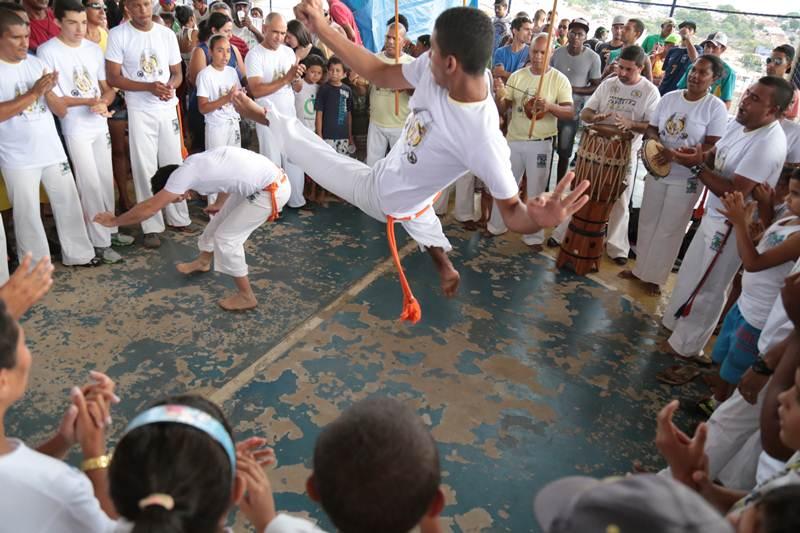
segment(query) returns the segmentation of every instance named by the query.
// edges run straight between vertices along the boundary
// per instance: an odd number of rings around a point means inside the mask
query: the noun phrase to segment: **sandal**
[[[683,385],[691,381],[701,374],[701,370],[697,367],[692,365],[674,365],[656,375],[656,379],[661,382],[671,385]]]

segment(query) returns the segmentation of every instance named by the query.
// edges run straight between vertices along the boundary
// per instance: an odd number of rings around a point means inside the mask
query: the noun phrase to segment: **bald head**
[[[275,50],[284,44],[287,31],[287,25],[285,19],[278,12],[270,12],[264,20],[262,31],[264,39],[262,43],[267,49]]]
[[[400,42],[400,52],[402,55],[402,51],[406,38],[406,28],[401,24],[396,25],[392,23],[387,26],[386,35],[385,33],[384,51],[385,55],[392,58],[398,57],[397,53],[396,32]]]

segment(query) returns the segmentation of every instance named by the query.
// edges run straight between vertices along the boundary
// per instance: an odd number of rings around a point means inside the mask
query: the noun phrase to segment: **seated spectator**
[[[494,52],[493,59],[493,68],[492,73],[494,77],[499,77],[506,81],[517,70],[523,67],[528,59],[528,49],[533,35],[532,28],[533,26],[531,20],[526,17],[517,17],[512,21],[511,26],[512,40],[511,44],[500,47]]]

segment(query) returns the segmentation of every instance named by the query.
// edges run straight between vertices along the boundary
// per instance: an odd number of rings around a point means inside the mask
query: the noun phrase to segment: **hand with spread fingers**
[[[674,425],[673,418],[674,414],[679,406],[679,402],[675,400],[665,406],[659,413],[657,417],[657,430],[655,442],[657,448],[667,462],[675,479],[693,488],[697,488],[692,479],[693,474],[702,468],[705,460],[704,448],[707,434],[707,428],[705,424],[699,424],[692,439]]]
[[[43,258],[31,269],[32,255],[27,252],[19,266],[4,285],[0,286],[0,299],[5,303],[7,311],[13,318],[17,320],[48,292],[53,283],[52,276],[54,268],[48,256]]]
[[[569,172],[552,193],[544,193],[527,201],[528,217],[538,225],[543,228],[556,226],[571,216],[585,205],[588,201],[588,196],[583,193],[591,186],[588,180],[584,180],[577,184],[572,191],[565,195],[574,178],[574,172]]]

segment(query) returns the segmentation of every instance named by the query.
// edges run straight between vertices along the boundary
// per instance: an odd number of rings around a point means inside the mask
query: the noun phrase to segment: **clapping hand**
[[[732,225],[746,226],[751,219],[755,211],[756,203],[752,202],[745,203],[743,195],[739,190],[723,195],[721,201],[723,205],[723,209],[718,209],[718,212],[727,218]]]
[[[657,431],[655,441],[656,446],[667,462],[675,479],[693,488],[697,488],[692,476],[699,470],[702,470],[705,464],[705,456],[704,449],[707,433],[707,428],[705,424],[699,424],[692,439],[674,425],[673,416],[679,405],[678,400],[673,400],[660,411],[657,417]]]

